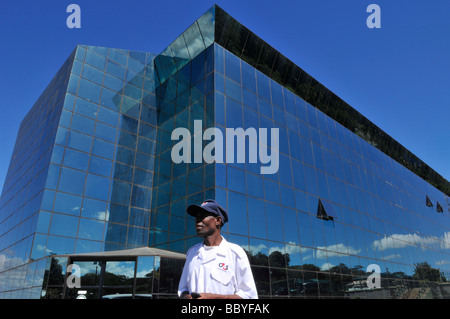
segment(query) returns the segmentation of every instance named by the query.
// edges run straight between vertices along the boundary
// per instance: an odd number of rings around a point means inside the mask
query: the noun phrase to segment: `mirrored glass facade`
[[[45,271],[56,261],[48,256],[120,250],[149,246],[182,253],[201,239],[196,237],[192,218],[186,214],[186,206],[213,197],[229,211],[230,219],[221,233],[230,241],[241,245],[248,254],[260,298],[449,298],[450,254],[450,206],[448,183],[388,136],[375,130],[375,126],[341,101],[331,92],[215,5],[159,54],[79,45],[22,122],[0,204],[0,298],[41,298]],[[251,162],[252,147],[268,150],[267,155],[278,152],[278,170],[273,174],[261,174],[261,167],[268,165],[261,156]],[[179,127],[190,142],[189,162],[174,162],[173,151],[182,137],[172,135]],[[226,135],[227,128],[269,132],[266,141],[260,135],[244,137],[244,160],[239,160],[238,137]],[[211,146],[225,148],[225,144],[236,146],[225,151],[223,161],[206,162],[203,151]],[[47,292],[56,298],[63,290],[58,280],[66,275],[63,268],[55,280],[46,278]],[[106,286],[109,292],[129,293],[131,285],[124,281]],[[223,140],[204,137],[207,128],[222,132]],[[376,288],[370,288],[367,284],[374,270],[381,280]],[[92,294],[98,297],[100,286],[94,282],[89,285]],[[272,129],[278,129],[279,145],[272,144]],[[142,277],[136,289],[151,284]],[[98,266],[111,274],[106,263]],[[420,169],[411,170],[413,160]],[[111,269],[128,268],[111,264]],[[94,278],[88,270],[84,276]],[[171,287],[168,295],[176,293]]]
[[[449,274],[448,226],[449,212],[438,213],[435,203],[447,201],[446,195],[436,189],[392,159],[269,77],[240,59],[224,48],[215,44],[215,126],[220,127],[255,127],[278,128],[280,137],[279,154],[279,171],[275,174],[261,175],[256,164],[216,164],[216,199],[226,204],[231,217],[228,226],[228,240],[239,243],[249,254],[260,296],[300,297],[305,298],[331,297],[408,298],[412,296],[429,297],[443,296],[438,284],[446,281]],[[365,288],[367,278],[373,271],[367,267],[374,264],[380,267],[382,289],[370,291],[361,288],[361,283]],[[433,207],[425,206],[425,194],[433,194]],[[323,218],[322,211],[333,218]]]

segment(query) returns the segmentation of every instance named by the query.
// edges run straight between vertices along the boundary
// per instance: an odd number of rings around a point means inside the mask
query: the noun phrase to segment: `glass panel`
[[[241,63],[242,67],[242,85],[253,92],[256,92],[256,76],[255,69],[248,64],[244,62]]]
[[[112,161],[107,160],[99,157],[93,156],[91,156],[89,167],[89,172],[92,173],[109,177],[111,176],[112,168]]]
[[[107,178],[91,174],[87,174],[85,193],[85,196],[95,198],[95,199],[106,200],[108,199],[109,189],[110,180]]]
[[[188,47],[189,54],[191,59],[195,58],[198,54],[205,50],[206,48],[199,30],[197,22],[196,22],[190,26],[183,34],[186,43]]]
[[[95,53],[89,50],[87,50],[86,53],[85,63],[87,63],[101,70],[104,70],[106,62],[106,58]]]
[[[106,202],[98,200],[88,198],[84,198],[83,202],[83,206],[81,212],[81,216],[84,217],[92,218],[102,220],[108,220],[108,212],[106,208]]]
[[[185,260],[181,259],[160,258],[160,267],[158,267],[156,263],[155,267],[159,273],[158,287],[158,294],[177,294],[178,284],[181,276],[182,270]]]
[[[268,254],[269,254],[267,241],[265,240],[257,239],[250,237],[249,250],[249,260],[251,265],[255,265],[268,266]]]
[[[59,192],[56,193],[56,198],[53,210],[55,212],[79,216],[81,204],[82,197],[63,193]]]
[[[149,231],[147,229],[135,227],[129,227],[127,237],[127,245],[130,247],[134,247],[132,246],[139,247],[146,246],[148,242]]]
[[[287,276],[286,271],[287,270],[281,269],[275,269],[271,268],[270,270],[271,286],[271,294],[277,296],[286,298],[288,294]]]
[[[48,233],[50,221],[51,219],[51,213],[43,211],[40,211],[39,214],[38,222],[36,226],[36,232],[44,233]]]
[[[267,238],[266,214],[265,209],[264,201],[248,197],[248,204],[249,210],[248,208],[249,222],[249,235],[255,237],[263,238]]]
[[[95,68],[88,65],[85,65],[83,69],[82,77],[87,79],[91,81],[100,85],[104,84],[103,83],[104,72],[103,74],[103,72]]]
[[[78,96],[95,103],[99,103],[100,99],[101,86],[99,86],[99,85],[82,78],[79,85],[78,92]]]
[[[205,78],[206,72],[206,65],[205,52],[201,52],[196,58],[192,60],[191,65],[191,85],[194,85],[200,81]]]
[[[59,181],[58,190],[78,195],[82,195],[85,181],[86,173],[67,168],[62,167]]]
[[[67,143],[67,147],[73,148],[81,151],[89,153],[91,149],[92,139],[92,137],[84,134],[72,131],[68,131]]]
[[[284,242],[291,244],[299,244],[299,233],[297,223],[297,212],[291,209],[283,208],[283,218],[284,238]]]
[[[96,261],[91,261],[87,262],[81,261],[74,261],[74,264],[78,265],[80,268],[80,274],[81,286],[97,286],[100,284],[101,266],[100,262]]]
[[[117,129],[114,127],[98,122],[96,126],[95,137],[97,137],[106,141],[114,143],[116,139],[116,135]]]
[[[62,286],[64,283],[65,276],[67,264],[67,257],[52,257],[50,263],[51,263],[50,268],[50,269],[45,271],[49,271],[49,275],[47,285],[50,286]]]
[[[79,217],[70,216],[59,214],[53,213],[49,232],[50,234],[73,237],[76,237],[78,226]]]
[[[126,65],[127,63],[127,55],[126,55],[120,50],[114,49],[110,49],[109,53],[108,58],[109,59],[117,63],[122,65]]]
[[[53,149],[52,158],[51,157],[51,162],[57,164],[61,164],[62,162],[63,157],[65,148],[58,145],[55,145]]]
[[[93,143],[92,150],[92,154],[96,155],[110,159],[113,159],[114,155],[114,144],[98,139],[94,138]]]
[[[72,149],[67,148],[65,154],[63,164],[65,166],[67,166],[81,170],[86,171],[88,166],[89,159],[89,155]]]
[[[98,121],[100,121],[110,125],[117,126],[120,114],[120,113],[114,111],[110,109],[100,106],[98,112]]]
[[[246,200],[246,196],[232,191],[228,191],[228,211],[230,215],[230,220],[229,218],[228,226],[229,232],[237,234],[248,235],[247,209]]]
[[[133,261],[107,261],[106,264],[104,281],[103,286],[132,286],[134,278],[135,262]]]
[[[204,41],[206,47],[209,47],[214,41],[214,29],[215,15],[214,8],[211,8],[197,20],[199,28],[203,37],[203,41]]]
[[[121,95],[113,91],[103,88],[102,93],[101,100],[100,104],[105,107],[113,110],[116,111],[120,110],[120,105],[122,97]]]
[[[71,238],[58,236],[48,236],[47,248],[46,249],[46,254],[57,254],[55,255],[74,254],[75,244],[75,238]],[[74,222],[77,217],[68,216],[64,216],[70,218],[69,222]],[[71,228],[73,229],[75,228],[72,224]],[[61,224],[64,224],[64,221],[61,221]],[[77,220],[74,224],[78,224]]]
[[[280,206],[271,204],[266,202],[266,215],[268,228],[267,229],[268,235],[268,239],[277,241],[284,242],[283,226],[282,211]]]
[[[151,294],[153,291],[153,280],[155,276],[155,271],[154,267],[155,257],[149,257],[139,256],[138,259],[136,274],[136,286],[135,290],[136,294]]]
[[[81,218],[80,221],[78,233],[78,238],[81,238],[93,240],[102,240],[104,239],[103,234],[104,225],[105,223],[100,221]]]
[[[104,82],[104,87],[112,90],[116,92],[120,92],[122,90],[124,83],[123,79],[120,79],[116,77],[106,73],[105,75]],[[106,89],[103,89],[103,93],[105,90]]]
[[[227,166],[227,185],[228,189],[242,193],[246,193],[245,176],[245,171],[235,168],[231,166]]]
[[[72,74],[70,77],[68,86],[67,91],[69,93],[73,93],[71,94],[77,95],[78,85],[80,78],[81,77]]]
[[[75,103],[75,107],[74,111],[77,113],[84,115],[93,119],[97,118],[97,113],[98,105],[95,104],[91,102],[81,98],[77,98]]]
[[[45,187],[51,189],[55,189],[57,188],[57,184],[59,177],[60,171],[60,167],[61,166],[57,165],[50,164],[49,168],[48,169],[48,175]]]
[[[269,78],[265,75],[262,73],[258,71],[256,71],[257,79],[258,95],[269,101],[271,100],[270,93],[270,89]]]
[[[131,184],[126,183],[114,180],[113,183],[111,194],[111,201],[122,204],[129,204],[131,192]]]
[[[278,183],[276,183],[270,180],[266,179],[264,179],[265,197],[266,200],[276,203],[280,203],[280,194],[279,187]]]

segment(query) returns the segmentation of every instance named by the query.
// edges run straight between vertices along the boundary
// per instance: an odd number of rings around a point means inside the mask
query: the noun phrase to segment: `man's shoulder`
[[[188,254],[197,252],[202,246],[204,244],[200,243],[198,243],[193,246],[190,247],[192,248],[189,248],[186,254],[188,255]]]
[[[198,243],[193,246],[189,248],[186,254],[186,256],[193,255],[191,254],[196,254],[201,247],[202,247],[202,243]]]
[[[241,259],[243,258],[247,258],[247,255],[244,249],[240,246],[234,243],[233,243],[226,241],[226,243],[227,247]]]

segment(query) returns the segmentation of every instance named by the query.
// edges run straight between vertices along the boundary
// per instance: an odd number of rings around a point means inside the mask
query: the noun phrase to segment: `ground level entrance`
[[[88,254],[64,255],[48,257],[45,278],[42,291],[41,298],[47,299],[142,299],[177,298],[177,289],[185,259],[185,255],[148,247],[110,252],[103,252]]]

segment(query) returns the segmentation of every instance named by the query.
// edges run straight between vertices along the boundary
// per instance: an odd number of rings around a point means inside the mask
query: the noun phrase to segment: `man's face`
[[[196,218],[195,221],[195,228],[198,236],[205,237],[212,235],[214,232],[218,231],[218,225],[220,225],[220,217],[217,217],[210,214],[204,213],[199,213]]]

